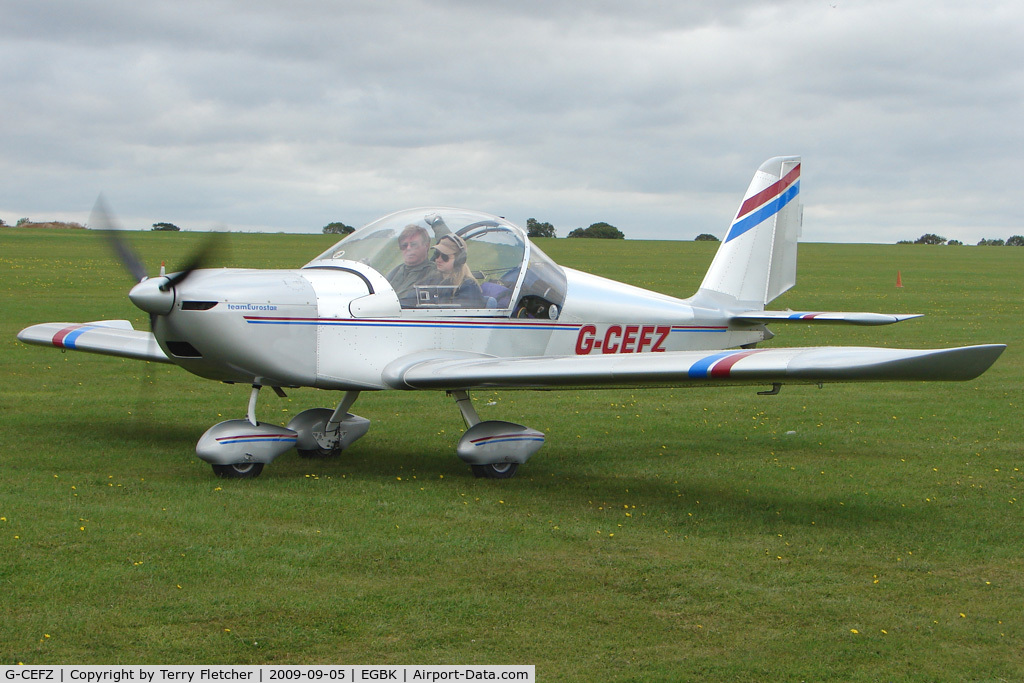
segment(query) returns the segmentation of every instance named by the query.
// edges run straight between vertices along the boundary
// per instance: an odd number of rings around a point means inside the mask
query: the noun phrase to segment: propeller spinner
[[[171,282],[171,278],[165,276],[144,279],[133,287],[128,295],[133,304],[142,310],[153,315],[167,315],[173,308],[175,300],[175,290]],[[177,279],[179,283],[186,278]]]

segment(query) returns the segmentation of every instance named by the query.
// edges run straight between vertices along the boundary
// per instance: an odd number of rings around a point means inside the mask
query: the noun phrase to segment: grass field
[[[144,328],[148,321],[125,297],[130,283],[93,233],[3,229],[0,237],[0,663],[182,663],[535,664],[540,681],[817,680],[865,681],[1024,680],[1024,596],[1022,382],[1024,375],[1024,248],[803,244],[798,285],[772,307],[926,313],[925,318],[883,328],[776,326],[774,345],[868,344],[923,348],[997,341],[1011,345],[993,369],[972,383],[786,386],[778,396],[756,396],[754,388],[474,394],[482,418],[519,421],[548,433],[548,443],[512,481],[475,480],[453,452],[463,425],[452,400],[434,393],[363,394],[353,411],[374,420],[369,434],[337,461],[307,461],[286,453],[252,481],[220,481],[194,455],[195,442],[212,423],[244,415],[249,389],[206,382],[173,367],[24,346],[14,335],[32,322],[127,318]],[[560,263],[680,296],[694,292],[714,252],[708,243],[548,240],[541,247]],[[224,266],[298,267],[331,244],[328,236],[232,235]],[[152,269],[180,264],[202,235],[143,233],[130,235]],[[336,394],[296,389],[285,400],[264,392],[258,414],[281,424],[306,407],[334,405]]]

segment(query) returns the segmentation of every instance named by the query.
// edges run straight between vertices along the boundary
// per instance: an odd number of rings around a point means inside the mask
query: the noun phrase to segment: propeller
[[[166,277],[162,266],[158,276],[150,278],[143,260],[124,236],[122,227],[107,204],[105,197],[101,194],[97,199],[90,216],[89,227],[101,231],[111,250],[135,283],[129,295],[133,303],[148,314],[150,331],[155,333],[159,315],[165,315],[172,310],[175,298],[174,287],[181,284],[196,270],[213,260],[224,237],[223,233],[212,233],[186,262],[185,269]],[[141,386],[133,414],[140,414],[154,404],[142,397],[152,389],[145,384],[154,384],[159,372],[155,367],[152,371],[145,369],[140,373]],[[159,344],[154,335],[149,342],[153,345]],[[149,424],[150,420],[142,420],[139,424]]]
[[[173,289],[184,282],[193,272],[204,267],[215,258],[223,239],[223,233],[212,233],[189,258],[182,270],[169,276],[162,275],[149,279],[144,262],[138,254],[121,235],[123,229],[113,215],[104,197],[100,194],[90,217],[90,227],[101,230],[114,253],[136,284],[128,295],[136,306],[150,314],[150,328],[154,328],[156,315],[166,315],[172,310],[175,297]]]

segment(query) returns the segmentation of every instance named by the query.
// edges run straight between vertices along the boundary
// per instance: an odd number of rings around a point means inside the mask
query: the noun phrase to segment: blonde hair
[[[455,247],[456,251],[453,255],[446,252],[441,252],[454,259],[458,260],[461,255],[462,262],[461,267],[454,267],[451,273],[443,276],[443,280],[450,282],[456,287],[460,287],[467,278],[475,282],[475,280],[466,262],[466,258],[468,254],[466,242],[459,236],[454,234],[446,234],[439,239],[435,249],[437,249],[444,240],[448,240],[451,245]]]
[[[455,287],[460,287],[466,279],[474,281],[475,280],[467,264],[463,264],[460,269],[456,270],[454,268],[450,275],[445,275],[443,279],[451,282]]]

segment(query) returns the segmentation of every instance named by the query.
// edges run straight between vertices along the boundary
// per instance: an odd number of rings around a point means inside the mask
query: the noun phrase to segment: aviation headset
[[[467,249],[465,241],[459,236],[455,234],[447,234],[438,239],[438,246],[444,240],[449,240],[456,250],[454,256],[454,265],[457,269],[467,262]]]

